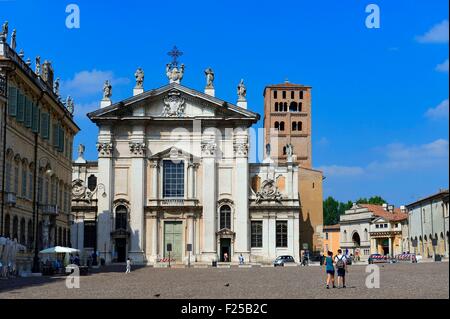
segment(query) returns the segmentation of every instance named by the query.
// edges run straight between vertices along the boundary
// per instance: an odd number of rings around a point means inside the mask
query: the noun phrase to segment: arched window
[[[291,91],[291,99],[294,99],[295,97],[295,92],[293,91]]]
[[[226,205],[223,205],[225,206],[220,207],[220,229],[231,229],[231,210],[230,206]]]
[[[121,205],[116,208],[116,215],[115,228],[116,230],[121,229],[123,229],[127,230],[128,228],[128,214],[127,209],[125,206]]]
[[[352,237],[352,240],[354,244],[356,247],[360,247],[361,243],[359,234],[356,232],[355,232]]]
[[[283,111],[286,112],[287,112],[287,102],[284,102],[283,107]]]
[[[283,148],[283,155],[286,155],[287,153],[287,149],[285,145]]]
[[[282,98],[285,99],[286,99],[286,91],[282,91]]]
[[[277,99],[277,91],[275,90],[274,89],[273,94],[274,99]]]
[[[368,230],[366,229],[364,229],[364,241],[367,241],[368,239]]]
[[[302,102],[299,102],[298,107],[298,112],[302,112]]]
[[[277,130],[279,130],[279,123],[277,120],[274,124],[274,128]]]
[[[14,216],[13,221],[13,226],[12,237],[13,241],[15,239],[19,240],[18,231],[19,233],[19,221],[17,216]]]
[[[292,112],[297,112],[298,108],[297,110],[297,103],[295,102],[291,102],[289,107],[289,111]]]
[[[285,129],[285,125],[283,121],[281,122],[280,123],[279,130],[282,131],[286,130]]]
[[[275,102],[275,112],[278,112],[278,102]]]
[[[92,191],[94,191],[97,185],[97,177],[94,175],[90,175],[88,178],[88,189]]]
[[[348,231],[344,230],[343,235],[343,241],[346,242],[347,240],[347,232]]]
[[[22,245],[26,245],[26,239],[25,224],[25,220],[23,217],[20,222],[20,242]]]
[[[8,214],[6,214],[5,219],[5,237],[10,237],[11,233],[10,234],[11,229],[10,228],[11,224],[10,219],[10,215]]]
[[[28,248],[32,248],[33,246],[33,227],[32,220],[30,219],[27,224],[27,246]]]
[[[303,129],[303,127],[301,126],[303,126],[301,121],[297,123],[297,127],[298,131],[302,131]]]
[[[296,131],[297,129],[297,123],[296,122],[292,122],[292,131]]]
[[[303,99],[303,91],[301,91],[299,92],[300,96],[300,99]]]

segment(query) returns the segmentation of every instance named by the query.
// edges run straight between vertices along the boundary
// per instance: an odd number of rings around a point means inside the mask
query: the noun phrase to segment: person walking
[[[332,283],[333,288],[336,288],[335,283],[335,271],[333,257],[332,259],[333,254],[331,251],[327,251],[327,256],[325,260],[325,268],[327,276],[326,285],[326,289],[329,289],[330,283]]]
[[[129,258],[127,258],[126,265],[126,272],[124,273],[130,273],[131,271],[131,259]]]
[[[338,287],[340,287],[342,282],[342,288],[346,288],[345,281],[345,277],[347,270],[347,261],[345,255],[342,254],[342,250],[340,249],[339,248],[338,253],[338,254],[335,258],[335,262],[337,270],[338,282]]]

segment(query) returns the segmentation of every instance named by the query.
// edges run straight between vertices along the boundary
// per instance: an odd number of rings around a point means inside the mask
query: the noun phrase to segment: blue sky
[[[325,172],[324,196],[330,195],[343,201],[379,194],[395,205],[404,204],[448,186],[448,108],[448,0],[422,1],[285,1],[282,6],[273,1],[143,1],[51,1],[0,0],[0,21],[9,20],[10,30],[17,28],[18,49],[24,48],[26,58],[33,59],[38,55],[53,62],[56,75],[62,79],[62,93],[73,95],[76,105],[76,121],[82,129],[74,141],[86,145],[86,159],[96,159],[95,145],[97,129],[84,115],[100,106],[102,84],[107,78],[113,83],[113,102],[131,96],[134,83],[134,73],[138,66],[145,70],[145,88],[150,89],[167,84],[164,68],[169,59],[167,53],[175,44],[185,53],[180,60],[187,66],[183,84],[202,91],[205,84],[203,70],[210,65],[215,71],[216,96],[231,102],[236,101],[236,86],[241,78],[245,79],[250,110],[262,113],[264,85],[289,81],[313,86],[313,165]],[[366,5],[376,3],[381,12],[379,29],[366,29]],[[66,28],[66,5],[76,3],[80,9],[80,29]]]

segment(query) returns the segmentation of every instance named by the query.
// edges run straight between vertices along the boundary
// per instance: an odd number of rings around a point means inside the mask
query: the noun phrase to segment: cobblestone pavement
[[[64,277],[57,278],[41,277],[19,278],[0,281],[0,299],[11,298],[170,298],[178,299],[215,298],[221,299],[288,298],[443,298],[449,298],[449,263],[401,264],[380,264],[380,289],[367,289],[365,283],[367,274],[363,265],[349,266],[347,289],[325,289],[325,275],[322,267],[237,268],[221,269],[214,268],[200,269],[151,268],[147,267],[135,269],[129,275],[122,272],[103,272],[80,277],[80,289],[66,289]]]

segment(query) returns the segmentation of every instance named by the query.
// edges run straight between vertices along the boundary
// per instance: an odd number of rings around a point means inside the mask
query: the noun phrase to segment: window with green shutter
[[[41,133],[42,138],[47,139],[49,139],[49,115],[50,114],[42,112],[44,113],[41,113]]]
[[[25,125],[28,129],[29,128],[32,126],[32,107],[33,105],[31,100],[27,97],[26,96],[25,102],[26,100],[25,109]]]
[[[64,152],[64,130],[60,125],[59,130],[59,140],[58,151],[60,152]]]
[[[52,139],[53,145],[56,149],[58,147],[59,139],[59,125],[57,123],[52,125]]]
[[[17,114],[17,88],[10,86],[8,90],[8,114],[15,117]]]
[[[22,122],[24,121],[25,105],[25,96],[19,90],[17,97],[17,114],[16,118],[18,122]]]
[[[40,115],[40,110],[37,105],[33,104],[32,107],[32,131],[35,133],[39,133]]]

